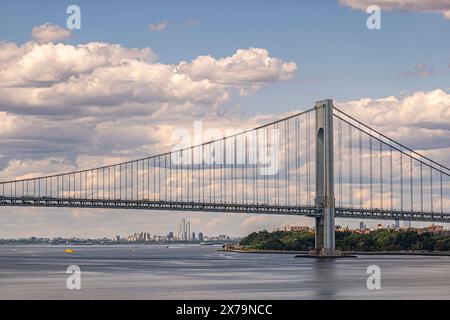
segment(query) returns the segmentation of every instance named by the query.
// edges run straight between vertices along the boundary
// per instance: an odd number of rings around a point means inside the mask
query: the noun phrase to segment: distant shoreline
[[[251,253],[258,254],[268,254],[266,253],[275,254],[307,254],[310,252],[306,251],[298,251],[278,250],[250,250],[246,249],[228,248],[221,248],[223,249],[218,249],[218,251],[233,252],[240,253],[244,253],[253,254]]]
[[[378,256],[382,255],[391,256],[395,255],[414,256],[450,256],[450,252],[435,252],[413,251],[410,252],[398,251],[346,251],[345,254],[360,255],[378,255]],[[252,250],[241,248],[225,248],[217,250],[219,251],[233,252],[237,253],[256,254],[308,254],[308,251],[299,251],[277,250]]]
[[[229,243],[217,242],[218,243],[210,242],[175,242],[127,242],[95,243],[97,242],[91,243],[76,243],[78,242],[70,243],[30,243],[12,242],[6,243],[0,243],[0,247],[3,246],[135,246],[139,245],[146,246],[172,246],[176,245],[181,246],[197,245],[200,246],[221,246],[226,245]]]

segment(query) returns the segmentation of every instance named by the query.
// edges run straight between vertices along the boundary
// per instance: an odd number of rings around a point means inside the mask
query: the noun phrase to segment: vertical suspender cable
[[[183,166],[183,161],[184,156],[183,151],[185,150],[181,149],[180,154],[180,201],[183,201]],[[159,189],[159,182],[158,184],[158,191]],[[158,178],[158,183],[159,181],[159,176]],[[210,182],[210,186],[211,188],[211,184]]]
[[[258,186],[259,178],[259,140],[258,130],[255,130],[256,142],[256,166],[255,179],[254,184],[255,182],[256,200],[256,204],[259,204],[259,190]]]
[[[290,181],[289,177],[290,171],[290,163],[289,165],[290,159],[290,151],[289,147],[290,141],[289,137],[290,133],[289,120],[289,118],[286,123],[287,129],[286,128],[287,138],[287,151],[286,156],[287,162],[286,179],[286,183],[287,201],[286,205],[290,205],[290,193],[289,189]]]
[[[400,201],[401,211],[403,211],[403,163],[402,154],[400,151],[400,178],[401,182],[400,189]]]
[[[380,138],[380,141],[380,179],[380,209],[383,209],[383,144],[381,140]]]
[[[391,145],[389,150],[390,152],[390,200],[391,212],[393,209],[393,163],[392,152],[392,148]]]
[[[214,146],[213,151],[213,160],[212,158],[213,164],[213,182],[212,186],[213,190],[213,203],[216,203],[216,143],[214,142],[209,145]]]
[[[430,164],[430,196],[431,204],[430,202],[431,212],[433,212],[433,175],[432,164]]]
[[[349,141],[348,149],[349,159],[349,168],[348,166],[349,174],[349,182],[348,186],[349,194],[349,206],[353,206],[353,192],[352,188],[353,184],[353,170],[352,151],[353,146],[352,137],[352,126],[350,123],[348,127]]]
[[[298,143],[298,142],[298,115],[295,119],[295,163],[296,189],[295,187],[296,192],[295,197],[295,203],[297,207],[299,204],[299,194],[298,175],[299,166],[298,168],[299,161],[298,156],[299,156]]]
[[[234,203],[237,203],[237,139],[235,135],[234,137],[234,159],[233,163],[234,177],[233,181],[234,185]]]
[[[363,183],[362,164],[362,132],[360,128],[359,129],[359,171],[359,175],[360,199],[360,206],[362,209],[363,205],[363,197],[364,199],[363,192]]]
[[[268,165],[267,163],[263,170],[264,174],[263,178],[264,192],[264,197],[263,204],[267,204],[268,194],[268,182],[267,175],[268,169]],[[265,133],[264,146],[263,150],[265,151],[265,155],[264,155],[267,160],[268,156],[269,148],[268,131],[268,128],[266,125],[264,132]]]
[[[191,201],[194,202],[194,148],[191,148]]]
[[[223,177],[224,182],[223,189],[224,199],[224,203],[227,203],[227,194],[226,190],[227,190],[227,169],[226,170],[227,165],[226,158],[226,153],[227,145],[226,138],[224,138],[223,141],[223,173],[224,179]]]
[[[278,170],[276,172],[276,188],[275,186],[276,194],[276,200],[275,204],[278,205],[280,204],[280,168],[278,168]],[[279,134],[279,125],[277,122],[275,125],[276,132]],[[278,160],[278,157],[277,158]]]
[[[248,178],[248,137],[246,133],[245,136],[245,145],[244,149],[245,153],[245,204],[248,204],[248,184],[247,186]],[[225,191],[225,188],[224,189]]]
[[[339,206],[342,206],[342,122],[339,118],[338,121],[338,128],[337,126],[338,134],[338,163],[339,167],[338,168],[338,183],[339,201],[338,199]]]
[[[423,212],[423,165],[421,160],[420,162],[420,204],[421,212]]]
[[[307,155],[306,153],[307,169],[307,203],[309,207],[311,205],[310,200],[310,143],[309,120],[309,113],[307,113],[306,116],[306,149]]]
[[[413,210],[413,164],[412,157],[410,157],[410,207],[411,213]]]
[[[373,209],[373,167],[372,148],[372,136],[369,136],[369,159],[370,171],[369,175],[370,193],[370,208]]]
[[[441,165],[440,180],[440,194],[441,198],[440,201],[441,211],[441,215],[443,212],[443,182],[442,171],[443,169]]]
[[[241,134],[241,155],[240,159],[241,171],[240,181],[241,189],[242,201],[243,205],[245,203],[246,193],[246,183],[245,178],[246,166],[245,159],[246,151],[245,146],[246,148],[245,139],[245,134]]]
[[[161,156],[158,156],[158,201],[161,201]]]
[[[167,154],[165,154],[164,157],[164,201],[167,201]]]
[[[156,157],[154,157],[153,160],[153,167],[152,165],[153,173],[153,186],[152,190],[153,196],[153,201],[156,201]]]

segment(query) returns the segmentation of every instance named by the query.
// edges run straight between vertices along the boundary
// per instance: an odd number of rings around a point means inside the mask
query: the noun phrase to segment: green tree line
[[[413,250],[436,251],[450,251],[450,236],[436,235],[429,233],[425,233],[419,234],[413,229],[393,231],[393,230],[380,229],[366,234],[353,233],[349,231],[336,232],[336,249],[347,251],[390,251]],[[305,251],[314,249],[314,233],[306,231],[299,232],[285,231],[267,232],[266,230],[252,233],[245,237],[240,241],[240,245],[248,248],[260,250],[288,250]]]

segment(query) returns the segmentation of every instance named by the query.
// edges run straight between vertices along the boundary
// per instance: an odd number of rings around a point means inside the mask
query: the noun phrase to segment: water
[[[59,246],[0,246],[0,299],[7,299],[450,299],[450,257],[360,256],[355,259],[317,260],[308,258],[297,258],[289,254],[244,254],[218,251],[216,246],[182,246],[74,246],[75,253],[64,253],[65,247]],[[81,290],[66,290],[66,267],[73,264],[78,265],[82,270]],[[378,265],[381,269],[381,290],[368,290],[366,285],[367,277],[366,270],[369,265]]]

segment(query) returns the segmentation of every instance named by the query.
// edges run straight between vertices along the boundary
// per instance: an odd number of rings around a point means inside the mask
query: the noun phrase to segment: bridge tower
[[[316,232],[315,239],[315,250],[311,252],[312,255],[323,256],[331,256],[340,255],[339,251],[335,250],[335,209],[334,186],[334,155],[333,132],[333,100],[328,99],[322,101],[316,102],[315,108],[316,138],[316,192],[315,206],[323,213],[321,217],[317,217],[315,223],[315,228]]]

